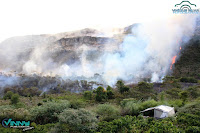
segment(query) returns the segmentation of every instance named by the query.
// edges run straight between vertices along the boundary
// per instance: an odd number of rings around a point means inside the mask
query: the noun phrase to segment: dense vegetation
[[[176,77],[193,77],[200,78],[200,45],[200,41],[199,39],[200,35],[199,33],[195,35],[198,36],[193,38],[188,42],[188,44],[183,47],[183,50],[181,50],[178,56],[178,60],[176,61],[175,66],[173,71],[173,75]]]
[[[12,89],[8,89],[0,101],[0,118],[1,122],[5,118],[11,118],[14,120],[30,120],[34,129],[25,132],[35,132],[33,133],[46,132],[91,132],[113,133],[146,132],[153,132],[158,133],[162,132],[167,133],[173,132],[194,133],[200,132],[200,84],[192,81],[199,81],[195,78],[176,78],[172,76],[167,76],[163,79],[163,83],[160,85],[161,91],[156,90],[153,83],[141,82],[137,84],[129,86],[126,86],[123,81],[118,81],[115,88],[110,87],[104,88],[101,86],[92,91],[86,91],[83,93],[71,93],[66,91],[50,93],[46,94],[41,92],[38,94],[38,89],[29,91],[29,95],[25,95],[23,91],[21,93],[12,91]],[[140,112],[146,108],[158,106],[156,105],[166,105],[175,107],[176,115],[177,116],[163,119],[157,119],[150,117],[143,117]],[[0,133],[13,132],[23,132],[22,129],[5,128],[1,126],[0,129]],[[186,87],[184,86],[184,82],[190,83],[191,85]]]

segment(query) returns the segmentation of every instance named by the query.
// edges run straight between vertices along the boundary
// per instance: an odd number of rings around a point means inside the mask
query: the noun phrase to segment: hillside
[[[194,35],[193,36],[189,42],[182,48],[184,49],[180,51],[179,57],[175,64],[175,67],[173,71],[173,75],[176,77],[185,77],[189,76],[198,78],[199,80],[200,78],[200,18],[197,19],[197,24]]]

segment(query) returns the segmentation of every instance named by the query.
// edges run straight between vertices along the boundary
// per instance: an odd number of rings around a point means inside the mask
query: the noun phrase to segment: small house
[[[158,119],[168,117],[175,115],[174,107],[172,107],[164,105],[160,105],[158,106],[149,108],[142,111],[140,112],[145,116],[153,117]]]

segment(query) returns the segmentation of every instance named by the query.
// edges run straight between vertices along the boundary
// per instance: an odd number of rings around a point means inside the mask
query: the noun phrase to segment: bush
[[[98,105],[95,112],[98,114],[96,115],[99,115],[100,120],[108,121],[112,120],[116,118],[120,115],[120,112],[118,108],[110,104],[102,104]]]
[[[183,101],[183,103],[184,105],[188,97],[188,92],[187,91],[183,91],[179,93],[180,100],[181,98]]]
[[[164,83],[170,83],[176,81],[175,77],[173,76],[167,76],[167,75],[162,79]]]
[[[176,99],[174,100],[169,100],[167,104],[170,106],[175,107],[176,110],[180,108],[182,105],[183,107],[183,101],[180,99]]]
[[[41,124],[52,123],[57,122],[58,120],[58,119],[57,115],[63,111],[65,109],[70,107],[70,103],[66,100],[62,100],[58,102],[48,102],[42,105],[43,106],[38,106],[31,109],[32,119],[34,121],[37,123]]]
[[[158,106],[159,104],[159,102],[158,102],[153,99],[148,99],[150,100],[145,101],[142,103],[141,104],[140,110],[142,111],[142,110],[152,107]]]
[[[129,116],[124,116],[126,117],[122,117],[109,122],[103,121],[99,123],[98,132],[105,133],[139,133],[148,131],[151,125],[155,125],[153,124],[155,123],[153,118],[148,118],[144,119],[143,117]]]
[[[138,115],[141,107],[141,101],[136,101],[138,102],[134,101],[127,101],[129,102],[125,103],[125,105],[123,109],[123,114],[126,115]]]
[[[200,96],[200,88],[196,87],[198,86],[195,86],[187,88],[187,90],[186,90],[189,94],[191,98],[196,98]]]
[[[3,105],[5,106],[0,106],[0,118],[1,122],[4,118],[12,118],[14,120],[30,120],[30,114],[28,110],[23,108],[19,108],[17,109],[13,106],[7,105]]]
[[[11,98],[13,94],[13,92],[11,91],[7,91],[7,92],[4,96],[3,98],[4,100],[8,99],[12,99]]]
[[[119,91],[121,94],[125,92],[129,91],[129,87],[125,86],[123,81],[122,80],[118,80],[120,81],[117,81],[116,86]]]
[[[156,101],[152,99],[150,99],[148,100],[143,102],[139,101],[131,100],[127,101],[127,100],[120,103],[125,105],[121,107],[123,107],[123,113],[127,115],[138,115],[140,112],[141,111],[151,107],[154,107],[159,105],[159,102]]]
[[[173,88],[168,90],[167,89],[166,94],[170,97],[168,98],[177,99],[179,98],[179,94],[182,90],[179,88]]]
[[[86,103],[81,99],[76,99],[78,100],[70,100],[70,106],[71,104],[70,108],[72,108],[76,109],[85,107]]]
[[[176,78],[172,76],[165,76],[163,79],[163,83],[165,87],[170,88],[180,88],[181,86],[178,82],[180,81],[178,79],[174,79]]]
[[[137,86],[137,88],[141,91],[146,91],[144,92],[148,91],[149,92],[150,91],[151,92],[153,88],[153,84],[152,83],[148,83],[143,81],[144,82],[139,82]]]
[[[200,131],[200,127],[196,126],[190,126],[186,128],[185,132],[188,133],[199,133]]]
[[[185,113],[179,113],[177,117],[177,121],[179,125],[180,125],[184,128],[187,126],[196,126],[200,127],[200,123],[199,119],[200,121],[200,116],[198,115],[191,114]]]
[[[112,89],[109,85],[106,89],[107,90],[106,94],[107,92],[107,98],[109,99],[113,99],[114,98],[114,94]]]
[[[13,94],[11,98],[11,104],[17,104],[19,101],[19,95],[17,94]]]
[[[84,98],[88,100],[91,100],[92,98],[92,92],[90,91],[85,91],[84,94]]]
[[[96,101],[101,102],[105,99],[107,98],[106,93],[103,87],[102,88],[101,86],[97,88],[96,92],[96,96],[95,97]]]
[[[126,98],[128,99],[123,99],[120,103],[120,105],[124,108],[127,102],[131,101],[136,102],[138,102],[133,98]]]
[[[200,116],[200,106],[199,101],[195,102],[192,103],[188,104],[187,104],[183,107],[178,110],[178,113],[187,113],[191,114],[198,115]]]
[[[150,127],[149,132],[156,133],[168,133],[179,132],[176,126],[170,121],[163,120],[161,121],[154,122],[156,123],[153,125],[151,125],[151,129]]]
[[[198,80],[192,77],[182,77],[181,79],[180,77],[180,82],[184,82],[193,83],[198,83]]]
[[[125,132],[129,133],[134,131],[132,131],[133,127],[134,126],[130,126],[136,121],[136,117],[134,116],[135,117],[129,116],[124,116],[126,117],[122,117],[118,119],[116,119],[110,122],[103,121],[98,124],[99,125],[98,127],[98,131],[102,133],[127,133]],[[136,133],[136,130],[135,131]]]
[[[97,120],[94,114],[91,112],[87,110],[83,109],[76,110],[72,109],[66,109],[58,116],[61,129],[64,130],[66,130],[66,126],[69,130],[69,132],[91,132],[91,130],[94,130],[97,126]]]

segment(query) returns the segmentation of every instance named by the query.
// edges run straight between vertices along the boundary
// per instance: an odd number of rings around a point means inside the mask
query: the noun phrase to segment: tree
[[[19,95],[17,94],[13,94],[11,98],[11,104],[17,104],[19,101]]]
[[[106,93],[103,87],[101,87],[101,86],[97,88],[96,92],[96,96],[95,97],[96,101],[100,102],[104,100],[102,99],[106,99]]]
[[[109,86],[106,88],[107,92],[106,91],[108,99],[113,99],[114,97],[113,98],[114,94],[112,88]]]
[[[118,80],[116,84],[117,89],[118,89],[121,94],[125,92],[129,91],[129,87],[125,86],[123,81],[122,80]]]
[[[90,91],[85,91],[84,94],[84,98],[88,100],[91,100],[92,98],[92,92]]]
[[[13,94],[13,92],[11,91],[7,91],[7,92],[4,96],[3,98],[4,100],[8,99],[12,99],[11,98]]]
[[[183,91],[179,93],[179,97],[183,100],[183,103],[184,105],[188,97],[188,92],[187,91]]]
[[[138,85],[138,89],[142,91],[146,91],[144,92],[148,91],[152,91],[153,87],[153,84],[151,83],[143,82],[139,82]]]

